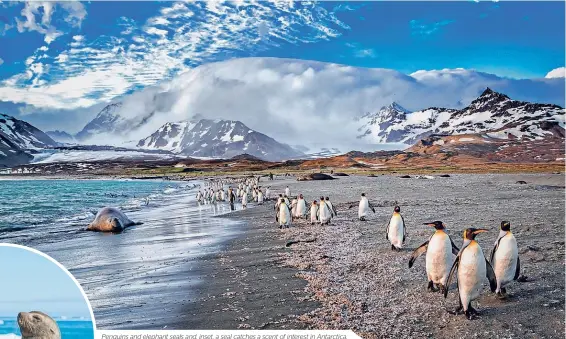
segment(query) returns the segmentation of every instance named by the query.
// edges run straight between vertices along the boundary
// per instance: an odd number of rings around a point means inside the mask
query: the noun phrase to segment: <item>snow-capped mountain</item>
[[[539,139],[552,133],[548,131],[550,127],[556,125],[564,128],[564,109],[560,106],[549,104],[537,104],[513,100],[507,96],[487,88],[480,96],[471,102],[469,106],[460,110],[434,107],[410,113],[398,105],[385,106],[376,113],[363,115],[359,120],[362,125],[358,130],[361,134],[357,137],[379,143],[390,143],[401,142],[407,144],[413,144],[419,139],[431,134],[469,134],[489,132],[490,136],[503,138],[530,139]]]
[[[182,141],[185,136],[196,124],[195,122],[185,121],[184,122],[170,123],[166,123],[155,132],[148,137],[139,141],[137,147],[148,149],[158,149],[171,151],[179,154],[182,151],[183,147]]]
[[[129,127],[127,121],[123,117],[115,113],[122,107],[122,103],[118,102],[118,103],[109,104],[103,109],[98,114],[95,118],[85,125],[83,129],[74,136],[79,140],[85,140],[94,135],[100,133],[105,133],[113,131],[119,132],[125,130]]]
[[[121,117],[111,117],[102,112],[80,132],[78,140],[86,143],[122,146],[124,141],[139,140],[148,136],[165,123],[186,120],[198,112],[208,119],[229,119],[245,122],[251,127],[288,144],[303,144],[311,149],[323,147],[345,149],[355,149],[357,145],[347,144],[360,126],[352,120],[357,116],[396,101],[412,112],[428,107],[448,107],[462,110],[488,86],[520,100],[561,104],[564,100],[564,79],[553,78],[543,79],[511,79],[472,70],[460,69],[427,70],[406,74],[391,69],[373,68],[361,68],[345,65],[294,59],[272,58],[242,58],[203,64],[158,84],[120,97],[120,109],[106,108]],[[84,138],[85,133],[94,136]]]
[[[263,134],[249,128],[239,121],[202,119],[176,123],[168,123],[159,128],[156,132],[144,139],[140,140],[137,146],[146,149],[158,149],[167,150],[193,157],[230,158],[245,153],[267,160],[281,160],[302,156],[302,153]]]
[[[55,146],[58,144],[46,134],[30,124],[26,122],[4,114],[0,114],[0,165],[8,166],[16,164],[26,163],[33,159],[31,153],[38,149]]]
[[[46,134],[54,140],[61,143],[76,143],[76,140],[74,136],[64,131],[56,130],[52,131],[46,131],[45,134]]]

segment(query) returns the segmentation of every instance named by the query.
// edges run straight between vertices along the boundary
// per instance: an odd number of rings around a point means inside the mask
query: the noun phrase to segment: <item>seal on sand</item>
[[[136,225],[143,224],[141,223],[137,223],[131,220],[122,212],[118,208],[106,207],[100,210],[97,214],[93,222],[89,224],[86,230],[88,231],[111,232],[119,232],[123,231],[126,227]]]
[[[48,315],[38,311],[34,311],[30,312],[20,312],[18,315],[17,320],[20,330],[23,339],[61,339],[61,335],[60,330],[56,322]]]

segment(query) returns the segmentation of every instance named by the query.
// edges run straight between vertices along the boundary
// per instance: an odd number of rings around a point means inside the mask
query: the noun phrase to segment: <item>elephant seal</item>
[[[61,335],[59,327],[55,321],[48,315],[38,311],[34,311],[30,312],[20,312],[18,315],[17,320],[20,330],[23,339],[61,339]]]
[[[88,231],[109,232],[119,232],[123,231],[126,227],[136,225],[143,224],[141,223],[137,223],[131,220],[122,212],[119,209],[110,207],[103,208],[97,213],[93,222],[89,224],[86,230]]]

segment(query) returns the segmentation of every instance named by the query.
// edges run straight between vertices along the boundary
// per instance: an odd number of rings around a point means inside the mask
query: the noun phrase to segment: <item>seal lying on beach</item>
[[[118,208],[106,207],[100,210],[97,214],[93,222],[89,224],[86,230],[88,231],[111,232],[119,232],[123,231],[126,227],[136,225],[143,224],[141,223],[137,223],[131,220],[122,212]]]
[[[30,312],[20,312],[18,315],[17,320],[20,330],[23,339],[61,339],[61,335],[60,330],[56,322],[48,315],[38,311],[34,311]]]

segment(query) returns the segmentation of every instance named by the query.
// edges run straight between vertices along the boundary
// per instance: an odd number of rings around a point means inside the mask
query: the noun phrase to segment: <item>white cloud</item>
[[[38,66],[30,67],[38,60],[38,56],[32,55],[26,71],[0,83],[0,100],[7,98],[10,92],[9,101],[31,104],[56,109],[73,109],[100,102],[106,102],[135,88],[150,86],[212,59],[233,57],[240,53],[250,55],[284,43],[310,43],[339,36],[348,27],[337,19],[334,14],[313,3],[272,2],[255,2],[243,2],[239,4],[219,2],[168,3],[155,17],[149,18],[142,26],[125,17],[120,18],[118,24],[124,28],[117,37],[101,36],[90,42],[87,37],[74,36],[67,49],[50,57],[52,64],[49,75],[36,73]],[[24,9],[26,20],[21,21],[20,29],[36,30],[46,35],[46,41],[50,42],[61,33],[52,26],[48,26],[53,13],[59,4],[35,2]],[[86,14],[81,8],[65,5],[64,7],[78,24]],[[38,24],[40,6],[46,6],[50,15],[44,14]],[[51,95],[50,100],[44,100],[44,95]],[[41,59],[43,64],[48,64],[50,60]]]
[[[355,52],[355,56],[359,58],[375,58],[376,56],[376,54],[374,50],[372,49],[360,49]]]
[[[66,13],[64,20],[74,27],[78,27],[86,16],[86,11],[83,5],[77,1],[64,1],[60,2],[40,1],[27,1],[21,12],[22,18],[16,18],[18,32],[32,31],[36,31],[44,36],[44,41],[48,44],[64,34],[64,33],[56,28],[52,23],[52,17],[57,6],[61,7]],[[37,21],[39,17],[40,21]]]
[[[4,62],[4,61],[1,57],[0,59],[0,64],[1,66]]]
[[[548,74],[544,77],[547,78],[562,78],[566,77],[566,68],[564,67],[561,67],[554,69],[547,73]]]
[[[249,126],[280,141],[292,144],[301,144],[313,147],[343,147],[355,149],[355,135],[359,134],[355,118],[361,114],[375,111],[381,107],[395,101],[413,111],[431,106],[444,107],[461,107],[467,105],[487,87],[500,91],[516,99],[544,102],[564,102],[564,82],[556,80],[516,80],[464,69],[448,69],[416,72],[410,75],[387,69],[371,69],[300,60],[269,58],[245,58],[204,65],[186,72],[172,80],[126,97],[119,113],[134,126],[144,119],[149,119],[145,126],[129,134],[123,135],[124,140],[138,140],[149,135],[166,122],[184,120],[198,113],[206,117],[240,120]],[[101,135],[98,141],[107,140],[123,141]]]

